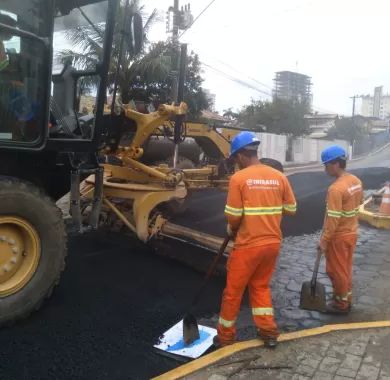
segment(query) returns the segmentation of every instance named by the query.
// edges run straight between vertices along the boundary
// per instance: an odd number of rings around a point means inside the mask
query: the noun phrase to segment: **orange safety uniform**
[[[279,333],[274,319],[271,293],[269,285],[278,255],[282,237],[280,225],[283,212],[291,214],[296,213],[296,201],[287,177],[280,172],[268,166],[260,164],[250,166],[235,173],[230,180],[226,207],[225,212],[229,224],[233,231],[237,231],[234,248],[227,261],[227,277],[217,329],[221,344],[228,344],[234,342],[236,333],[235,322],[239,312],[242,296],[247,286],[248,286],[253,318],[260,335],[265,338],[270,337],[277,337]]]
[[[358,210],[363,200],[363,190],[361,181],[355,176],[348,173],[344,173],[329,187],[327,197],[327,206],[323,230],[321,240],[327,242],[326,261],[326,271],[332,283],[335,306],[340,309],[346,309],[350,307],[352,299],[352,276],[353,254],[356,245],[358,225]]]

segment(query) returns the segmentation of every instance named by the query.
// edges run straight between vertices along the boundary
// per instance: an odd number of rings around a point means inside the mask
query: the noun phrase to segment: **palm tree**
[[[156,80],[169,74],[171,67],[171,60],[169,56],[164,55],[165,51],[161,49],[159,44],[152,44],[147,40],[147,35],[150,28],[158,19],[156,9],[149,15],[145,14],[144,6],[140,4],[140,0],[130,0],[127,10],[128,17],[138,12],[144,20],[143,30],[144,34],[143,47],[140,53],[134,55],[129,49],[125,49],[120,65],[118,80],[118,87],[123,103],[128,103],[131,98],[131,87],[133,82],[140,76],[144,77],[148,76]],[[104,31],[104,25],[100,24],[96,24],[93,26],[84,26],[66,31],[65,37],[76,49],[66,49],[59,52],[58,57],[62,63],[71,63],[75,68],[83,70],[94,70],[102,54],[103,39]],[[109,78],[109,90],[112,90],[114,77],[114,73],[118,63],[119,49],[121,37],[121,33],[117,32],[114,36],[113,50],[111,62],[111,68]],[[96,78],[92,77],[84,77],[79,88],[86,89],[96,87]],[[119,31],[122,27],[125,14],[125,5],[121,3],[117,20],[116,30]]]

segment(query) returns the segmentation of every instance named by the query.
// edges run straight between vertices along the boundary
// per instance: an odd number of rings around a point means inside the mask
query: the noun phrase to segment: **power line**
[[[272,88],[268,85],[264,83],[261,82],[255,78],[252,77],[247,75],[240,71],[236,69],[236,68],[229,64],[219,59],[216,59],[217,61],[221,63],[227,67],[231,68],[233,70],[242,75],[245,75],[247,78],[260,85],[263,86],[272,91]]]
[[[204,50],[201,49],[200,51],[202,55],[202,56],[206,56],[206,58],[209,58],[216,61],[238,73],[238,74],[246,76],[246,78],[250,79],[252,81],[272,91],[274,89],[273,88],[266,84],[262,82],[257,79],[250,76],[246,74],[234,67],[230,64],[225,62],[220,59],[215,58],[210,55]]]
[[[265,91],[243,80],[225,72],[204,62],[200,61],[202,65],[209,68],[217,73],[222,76],[242,86],[256,91],[260,93],[269,97],[272,97],[272,93],[270,92]],[[313,105],[312,108],[317,111],[324,113],[334,114],[338,114],[338,112],[333,111],[324,109]]]
[[[190,29],[194,24],[207,10],[216,0],[212,0],[198,15],[192,22],[179,36],[180,39],[186,32],[186,31]]]
[[[245,81],[241,79],[227,73],[210,65],[203,62],[201,62],[203,66],[205,66],[209,68],[228,79],[234,82],[243,86],[254,90],[262,94],[267,96],[272,97],[272,94],[269,92],[264,91],[264,90],[257,87],[252,84]]]

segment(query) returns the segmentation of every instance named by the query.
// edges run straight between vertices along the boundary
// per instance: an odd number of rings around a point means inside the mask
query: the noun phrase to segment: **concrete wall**
[[[321,154],[322,150],[329,146],[336,144],[341,145],[349,153],[349,145],[347,141],[341,140],[323,140],[299,137],[292,140],[292,163],[304,163],[317,162],[321,160]],[[259,147],[259,157],[264,157],[276,159],[283,163],[286,163],[286,154],[288,146],[288,141],[287,136],[267,133],[256,133],[256,136],[260,139],[261,143]]]
[[[305,138],[300,137],[294,139],[292,145],[292,152],[293,162],[298,163],[316,162],[321,160],[321,154],[322,150],[332,145],[336,144],[342,146],[349,153],[349,146],[347,141],[341,140],[325,140]]]
[[[287,137],[283,135],[279,135],[268,133],[256,133],[256,136],[260,139],[261,143],[259,147],[259,156],[262,157],[272,158],[284,163],[286,158],[287,142]]]

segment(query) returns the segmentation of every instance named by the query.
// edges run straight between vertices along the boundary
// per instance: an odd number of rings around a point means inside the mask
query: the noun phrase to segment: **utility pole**
[[[353,99],[352,108],[352,121],[355,115],[355,103],[357,97],[359,97],[355,95],[351,97]]]
[[[188,29],[192,25],[193,19],[191,13],[190,4],[186,5],[179,10],[179,0],[174,0],[174,5],[168,9],[167,16],[167,33],[172,32],[172,43],[173,47],[172,68],[171,74],[172,76],[171,101],[177,105],[183,100],[184,94],[184,87],[187,59],[187,45],[185,44],[180,45],[179,40],[179,31]],[[184,115],[176,115],[174,129],[174,146],[173,167],[176,168],[177,166],[179,154],[179,145],[182,139],[182,134],[184,119]],[[170,24],[172,18],[172,29]]]
[[[171,73],[172,77],[172,81],[171,96],[172,102],[177,102],[178,90],[178,82],[179,60],[179,17],[180,19],[179,10],[179,0],[174,0],[173,8],[170,8],[173,14],[172,21],[173,19],[172,32],[172,42],[173,48],[172,67],[172,71]]]
[[[172,79],[171,98],[172,102],[178,102],[178,80],[180,65],[180,53],[179,32],[187,30],[191,26],[193,21],[193,17],[191,13],[191,9],[190,4],[183,6],[179,10],[179,0],[174,0],[173,6],[169,7],[167,14],[167,32],[172,34],[171,39],[173,47],[172,68],[171,75]]]
[[[356,98],[360,98],[363,96],[359,95],[355,95],[349,98],[353,99],[352,100],[352,115],[351,119],[352,127],[352,133],[354,133],[355,125],[355,110]],[[355,139],[352,138],[351,144],[351,148],[350,157],[352,157],[353,152],[354,154],[354,149]]]

